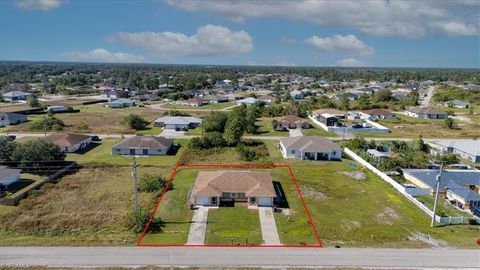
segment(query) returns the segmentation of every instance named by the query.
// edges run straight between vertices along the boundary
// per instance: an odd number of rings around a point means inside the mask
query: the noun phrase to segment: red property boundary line
[[[153,210],[145,227],[137,241],[136,247],[261,247],[293,248],[319,248],[324,247],[314,223],[307,205],[302,194],[290,164],[195,164],[183,165],[177,164],[173,169],[165,187],[161,194],[155,207]],[[168,244],[143,244],[142,242],[153,219],[170,185],[177,173],[181,168],[260,168],[264,169],[279,168],[287,168],[301,201],[309,222],[316,238],[317,245],[258,245],[220,245],[214,244],[210,245]]]

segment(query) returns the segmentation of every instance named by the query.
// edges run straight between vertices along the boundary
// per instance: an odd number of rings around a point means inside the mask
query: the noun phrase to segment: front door
[[[256,205],[256,197],[250,197],[250,205]]]
[[[217,197],[211,197],[211,205],[217,205]]]

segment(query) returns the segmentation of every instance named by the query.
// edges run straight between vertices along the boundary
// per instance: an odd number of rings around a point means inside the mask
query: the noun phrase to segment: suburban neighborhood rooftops
[[[2,94],[3,97],[8,98],[13,98],[17,97],[26,96],[30,95],[30,93],[28,93],[21,91],[12,91]]]
[[[5,166],[0,166],[0,182],[3,179],[7,179],[14,175],[16,175],[22,171],[20,169],[10,168],[9,168]]]
[[[446,112],[429,107],[413,107],[406,110],[413,113],[424,114],[446,114]]]
[[[300,150],[304,152],[328,152],[333,151],[340,150],[339,146],[333,142],[327,139],[316,136],[300,136],[296,137],[292,137],[282,138],[281,141],[285,148],[290,149],[296,149]]]
[[[71,147],[80,143],[90,138],[90,137],[91,136],[82,134],[64,133],[55,133],[49,135],[45,137],[46,140],[53,143],[54,144],[64,147]]]
[[[266,172],[245,172],[223,171],[202,171],[198,173],[192,192],[192,196],[222,196],[222,192],[243,193],[247,196],[264,197],[275,197],[276,195],[273,185],[271,175]]]
[[[475,185],[480,186],[480,170],[443,170],[440,183],[440,187],[443,191],[447,185],[451,181],[452,181],[461,186],[470,185]],[[432,169],[401,169],[404,173],[412,176],[421,181],[431,188],[434,188],[436,184],[436,177],[440,170]]]
[[[393,113],[387,110],[376,108],[378,109],[374,109],[362,111],[364,114],[373,115],[379,115],[386,116],[393,115]]]
[[[135,136],[120,142],[114,145],[113,148],[129,148],[150,149],[160,149],[169,148],[173,142],[173,139],[168,139],[164,137],[150,136],[136,135],[138,136]]]

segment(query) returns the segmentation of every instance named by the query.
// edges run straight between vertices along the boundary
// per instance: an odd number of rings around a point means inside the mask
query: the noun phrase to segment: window
[[[292,154],[295,154],[295,150],[290,150],[291,155]]]
[[[130,155],[135,155],[135,149],[129,149],[130,153]]]
[[[143,149],[143,155],[148,155],[148,149]]]

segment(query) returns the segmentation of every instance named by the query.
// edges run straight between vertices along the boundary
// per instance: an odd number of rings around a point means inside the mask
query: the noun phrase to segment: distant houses
[[[395,117],[395,114],[389,111],[382,109],[370,109],[372,110],[368,110],[362,111],[362,114],[374,120],[387,119],[391,119]]]
[[[173,139],[168,139],[164,137],[138,135],[133,137],[126,139],[116,144],[112,148],[112,154],[117,155],[147,156],[164,155],[168,154],[173,145]]]
[[[236,101],[237,104],[244,104],[248,106],[248,105],[252,105],[258,101],[257,99],[252,97],[248,97],[248,98],[241,99]]]
[[[189,98],[191,99],[177,101],[177,105],[192,106],[198,107],[201,106],[207,105],[211,102],[209,100],[199,97],[195,97],[193,98]]]
[[[333,142],[327,139],[321,137],[315,136],[300,136],[296,137],[281,138],[279,147],[282,154],[285,158],[293,158],[303,160],[340,160],[342,156],[342,152],[339,146]]]
[[[119,99],[113,100],[108,102],[108,107],[113,108],[122,108],[131,107],[135,105],[134,101],[133,101],[129,99],[121,98]]]
[[[192,129],[197,127],[202,123],[202,119],[196,117],[174,116],[166,116],[159,118],[154,121],[154,126],[159,127],[164,127],[165,129],[184,130]]]
[[[15,125],[27,122],[27,116],[22,114],[13,113],[7,112],[0,112],[0,127],[6,126],[9,125]]]
[[[448,117],[448,113],[429,107],[413,107],[406,110],[406,115],[416,118],[427,119],[445,119]]]
[[[265,103],[273,103],[275,101],[275,97],[274,97],[270,95],[260,95],[262,96],[258,96],[257,99]]]
[[[10,92],[9,92],[2,94],[2,98],[7,101],[14,101],[25,100],[32,94],[21,91],[12,91]]]
[[[65,133],[55,133],[49,135],[45,137],[45,141],[46,140],[58,146],[65,152],[69,153],[73,153],[79,150],[84,149],[88,147],[92,141],[92,137],[88,135],[81,134]]]
[[[446,102],[445,105],[446,106],[455,108],[466,109],[470,108],[471,106],[469,102],[465,102],[460,100],[454,100],[452,101]]]

